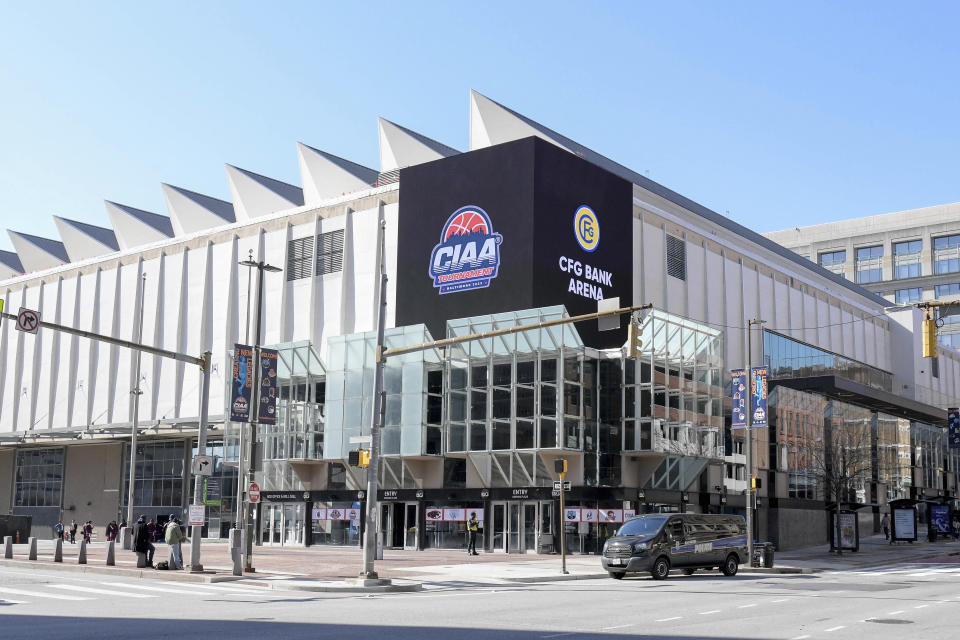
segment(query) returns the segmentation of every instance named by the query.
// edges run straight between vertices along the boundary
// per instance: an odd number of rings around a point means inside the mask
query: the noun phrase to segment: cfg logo
[[[596,250],[599,242],[600,232],[598,221],[594,212],[588,205],[582,205],[575,211],[574,222],[575,237],[581,248],[588,252],[592,252]]]
[[[471,205],[460,208],[452,214],[443,227],[440,242],[433,248],[428,272],[440,294],[450,293],[488,287],[491,280],[497,276],[500,260],[499,247],[502,242],[502,235],[493,232],[489,216],[481,208]]]

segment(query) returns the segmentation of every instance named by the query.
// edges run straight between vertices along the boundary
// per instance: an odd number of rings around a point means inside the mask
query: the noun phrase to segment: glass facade
[[[883,246],[874,246],[857,248],[855,254],[855,260],[856,282],[863,284],[867,283],[880,282],[882,279],[882,268]]]
[[[918,240],[912,241],[893,243],[894,264],[893,262],[893,275],[894,279],[900,279],[918,277],[922,275],[921,255],[922,247],[922,241]]]
[[[895,291],[895,302],[898,304],[909,304],[914,302],[918,302],[922,300],[922,288],[916,288],[900,289]]]
[[[210,538],[226,538],[236,518],[237,467],[225,465],[225,453],[223,440],[208,440],[205,454],[214,456],[214,465],[213,474],[204,480],[201,497],[206,508],[207,523],[203,536]],[[188,502],[193,502],[194,477],[191,472],[187,483]],[[195,439],[192,444],[191,459],[199,454]]]
[[[134,483],[134,508],[155,513],[173,508],[179,510],[185,502],[184,483],[185,443],[182,439],[152,442],[141,442],[137,444]],[[126,509],[129,473],[130,447],[126,444],[124,454],[122,491],[120,491],[122,512]]]
[[[44,448],[17,450],[16,463],[15,492],[14,507],[60,507],[63,475],[64,448]]]
[[[887,500],[906,498],[910,497],[910,489],[913,484],[911,454],[911,424],[909,420],[882,413],[877,413],[877,480],[885,486]]]
[[[827,252],[819,254],[819,264],[826,269],[840,276],[844,277],[844,266],[846,259],[846,250]]]
[[[764,353],[770,368],[770,378],[791,378],[830,375],[838,375],[852,381],[886,391],[892,391],[892,374],[863,363],[812,346],[770,331],[764,331]]]
[[[960,234],[955,235],[944,236],[933,239],[933,246],[934,274],[952,273],[960,271]]]

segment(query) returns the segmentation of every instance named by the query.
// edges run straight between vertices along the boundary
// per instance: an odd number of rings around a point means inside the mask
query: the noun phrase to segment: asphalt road
[[[236,583],[206,584],[0,568],[0,638],[68,637],[72,640],[147,637],[156,640],[168,638],[334,638],[346,640],[376,636],[400,639],[429,637],[542,639],[555,638],[741,638],[781,640],[816,638],[954,638],[955,621],[960,613],[960,564],[919,564],[810,575],[741,575],[729,579],[712,572],[658,582],[646,577],[507,585],[484,585],[450,582],[428,584],[422,593],[370,595],[320,594],[270,590]]]

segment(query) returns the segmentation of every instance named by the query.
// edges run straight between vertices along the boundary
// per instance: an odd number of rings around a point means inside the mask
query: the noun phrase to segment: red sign
[[[21,331],[36,334],[38,330],[40,321],[38,312],[21,307],[17,317],[17,324],[16,328]]]
[[[260,489],[257,483],[254,482],[249,485],[248,492],[248,499],[250,503],[255,503],[259,502],[260,498]]]

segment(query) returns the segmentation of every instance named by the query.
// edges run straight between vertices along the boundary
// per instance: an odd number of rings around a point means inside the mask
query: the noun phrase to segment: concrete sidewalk
[[[116,566],[107,568],[105,543],[89,544],[86,565],[77,565],[78,545],[64,544],[63,564],[53,562],[53,540],[38,541],[38,561],[27,561],[28,545],[14,545],[14,560],[0,560],[0,566],[125,575],[130,577],[212,582],[239,580],[266,588],[319,591],[384,591],[376,587],[357,587],[344,581],[357,575],[361,564],[361,553],[358,547],[255,547],[253,558],[255,572],[236,577],[232,575],[229,549],[225,541],[204,541],[202,551],[205,573],[137,569],[134,553],[116,549]],[[421,583],[436,588],[588,579],[606,577],[597,556],[567,556],[567,574],[561,573],[561,557],[556,555],[484,553],[478,556],[467,556],[464,551],[442,550],[410,551],[386,550],[376,566],[380,576],[394,580],[394,591],[419,590]],[[945,541],[890,545],[880,536],[862,538],[860,552],[831,553],[825,545],[776,554],[773,569],[741,567],[743,573],[793,573],[832,570],[846,570],[888,564],[919,562],[960,562],[960,542]],[[165,560],[168,554],[167,545],[158,544],[154,562]],[[183,557],[190,558],[190,544],[183,544]]]

